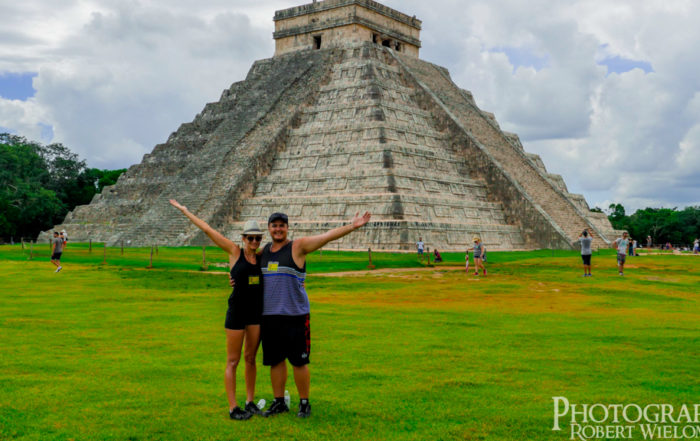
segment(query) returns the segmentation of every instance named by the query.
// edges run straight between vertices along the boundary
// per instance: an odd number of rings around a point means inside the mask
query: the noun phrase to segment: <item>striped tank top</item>
[[[292,240],[276,252],[271,252],[271,243],[266,244],[261,254],[261,267],[264,281],[263,286],[264,293],[263,310],[263,315],[274,315],[295,316],[304,315],[310,313],[310,307],[308,297],[304,287],[306,272],[305,267],[299,268],[292,259]]]

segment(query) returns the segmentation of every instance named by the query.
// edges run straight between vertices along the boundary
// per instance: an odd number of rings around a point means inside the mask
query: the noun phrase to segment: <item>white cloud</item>
[[[527,150],[541,155],[549,171],[563,175],[570,191],[583,193],[593,207],[621,201],[629,210],[646,206],[699,204],[700,118],[700,54],[695,48],[700,40],[697,21],[700,16],[700,4],[691,0],[619,0],[531,1],[507,0],[441,1],[385,0],[384,4],[423,20],[421,58],[447,67],[458,86],[471,90],[482,109],[494,112],[502,128],[520,134]],[[122,167],[136,162],[184,122],[190,121],[206,102],[217,100],[222,90],[244,77],[254,60],[272,56],[273,11],[298,4],[279,0],[202,0],[195,8],[190,0],[146,1],[77,0],[61,2],[61,9],[47,0],[27,0],[2,7],[4,16],[0,42],[0,71],[40,73],[34,81],[36,96],[24,102],[0,100],[0,124],[32,139],[40,139],[38,122],[53,126],[55,137],[98,167]],[[654,71],[648,74],[639,69],[611,75],[599,61],[613,57],[649,63]],[[539,58],[538,68],[512,65],[504,51],[510,49]]]

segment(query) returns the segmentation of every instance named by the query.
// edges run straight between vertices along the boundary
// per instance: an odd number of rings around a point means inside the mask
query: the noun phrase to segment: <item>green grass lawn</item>
[[[664,255],[629,258],[625,277],[618,277],[612,250],[593,255],[593,278],[581,278],[580,257],[566,251],[490,252],[488,278],[478,278],[451,267],[463,264],[463,254],[444,253],[445,262],[429,270],[414,254],[372,253],[376,267],[406,269],[327,277],[320,273],[365,270],[368,254],[328,251],[309,256],[307,287],[312,305],[312,418],[299,421],[293,414],[241,422],[229,420],[223,382],[225,354],[223,323],[229,290],[225,276],[198,271],[202,263],[202,248],[160,248],[148,270],[150,248],[109,248],[106,265],[102,265],[102,246],[71,244],[64,255],[64,271],[56,275],[48,261],[48,245],[34,247],[34,261],[18,246],[0,248],[0,440],[124,440],[341,439],[568,440],[568,431],[553,432],[553,396],[565,396],[573,403],[669,403],[677,406],[700,402],[700,309],[699,305],[700,261],[697,257]],[[270,401],[269,371],[258,359],[257,395]],[[208,262],[225,262],[225,255],[212,248],[206,250]],[[238,398],[243,399],[243,366],[239,367]],[[294,405],[298,397],[291,376],[288,385]]]

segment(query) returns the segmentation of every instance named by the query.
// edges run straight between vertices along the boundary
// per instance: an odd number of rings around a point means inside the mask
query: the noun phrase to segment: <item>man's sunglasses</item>
[[[246,238],[247,240],[253,242],[251,241],[256,241],[260,242],[262,239],[262,235],[258,235],[254,236],[246,236]]]

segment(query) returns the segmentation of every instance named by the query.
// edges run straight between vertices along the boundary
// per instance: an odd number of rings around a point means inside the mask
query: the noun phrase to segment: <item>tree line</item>
[[[0,133],[0,240],[6,242],[20,238],[33,239],[40,233],[62,222],[67,213],[79,205],[89,204],[95,194],[100,193],[105,186],[112,185],[126,169],[112,170],[102,170],[94,168],[88,168],[84,160],[60,143],[44,145],[24,138],[6,133]]]
[[[609,205],[608,212],[608,217],[614,229],[626,230],[632,238],[637,240],[641,244],[646,244],[646,236],[651,236],[654,244],[661,244],[670,243],[675,246],[691,246],[694,240],[700,237],[700,207],[689,206],[681,210],[674,208],[648,208],[636,210],[632,215],[627,216],[623,204],[618,203]]]

